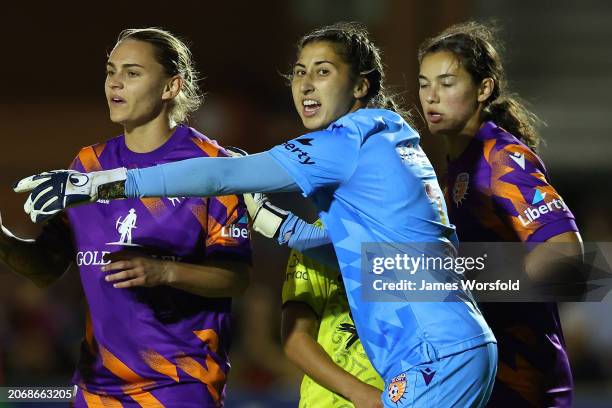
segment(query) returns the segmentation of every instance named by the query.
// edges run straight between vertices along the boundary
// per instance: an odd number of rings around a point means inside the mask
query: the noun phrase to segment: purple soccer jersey
[[[81,278],[89,309],[79,363],[73,380],[80,388],[75,404],[79,406],[152,406],[211,407],[222,406],[227,373],[229,369],[228,350],[230,343],[230,318],[231,298],[208,299],[166,286],[117,289],[107,281],[101,267],[109,262],[108,255],[120,252],[128,257],[141,255],[190,263],[201,263],[207,260],[229,259],[250,263],[251,252],[247,216],[242,198],[233,195],[213,198],[155,198],[103,201],[70,209],[67,213]],[[164,145],[149,153],[134,153],[127,148],[123,136],[81,150],[71,167],[76,170],[88,172],[122,167],[139,168],[196,157],[228,155],[216,144],[190,127],[178,126],[172,136]]]
[[[490,122],[485,122],[461,156],[448,164],[446,195],[450,220],[456,226],[459,240],[469,242],[542,242],[556,235],[570,231],[578,231],[572,214],[554,188],[549,184],[546,169],[537,155],[510,133]],[[498,341],[499,362],[495,386],[488,407],[570,407],[572,399],[572,378],[556,303],[481,303],[481,308]]]

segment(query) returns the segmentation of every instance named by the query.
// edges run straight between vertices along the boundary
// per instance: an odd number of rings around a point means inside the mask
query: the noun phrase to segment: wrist
[[[162,284],[171,286],[175,284],[177,280],[177,269],[175,266],[176,263],[171,261],[162,261]]]
[[[97,198],[102,199],[110,200],[111,199],[122,198],[126,198],[125,191],[125,180],[121,181],[117,181],[104,184],[97,187]]]
[[[341,382],[341,389],[337,390],[347,399],[352,402],[359,400],[359,395],[361,394],[362,390],[363,383],[355,377],[347,372],[346,380]]]
[[[127,169],[122,167],[115,169],[89,173],[89,174],[92,179],[92,197],[94,200],[99,199],[106,199],[125,198],[125,184],[127,177]]]

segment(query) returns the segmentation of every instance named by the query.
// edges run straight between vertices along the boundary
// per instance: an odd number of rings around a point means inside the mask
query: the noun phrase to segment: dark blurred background
[[[189,123],[222,144],[239,146],[255,153],[304,132],[280,73],[287,72],[294,58],[294,45],[299,36],[317,26],[341,20],[356,20],[367,24],[377,44],[383,49],[390,87],[403,97],[408,107],[416,106],[417,44],[447,26],[467,19],[496,20],[506,46],[503,55],[512,89],[527,100],[548,126],[541,129],[547,143],[541,151],[552,181],[574,213],[585,241],[612,241],[611,191],[612,107],[608,94],[612,89],[612,4],[603,0],[540,2],[488,0],[308,0],[271,1],[261,2],[48,2],[41,4],[14,2],[0,6],[0,40],[2,44],[0,70],[0,209],[4,224],[20,237],[34,237],[38,231],[21,210],[24,197],[13,194],[9,187],[15,179],[43,170],[67,167],[80,147],[116,136],[122,130],[109,122],[103,88],[106,57],[121,30],[128,27],[162,26],[190,41],[208,99]],[[49,290],[42,291],[0,266],[0,385],[68,385],[83,330],[83,298],[77,273],[71,271]],[[232,353],[233,370],[229,382],[228,407],[273,407],[296,406],[300,373],[284,360],[279,344],[280,289],[287,252],[258,237],[255,241],[253,284],[245,296],[235,303],[236,336]],[[576,382],[576,407],[612,407],[612,299],[605,303],[561,304],[563,322]],[[442,142],[423,133],[424,146],[441,173],[444,166]],[[312,216],[312,211],[298,195],[286,195],[277,200],[282,205],[299,208],[299,213]]]

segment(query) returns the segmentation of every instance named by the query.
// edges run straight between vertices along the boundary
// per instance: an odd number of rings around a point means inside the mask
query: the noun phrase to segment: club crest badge
[[[391,380],[387,389],[387,393],[389,398],[393,403],[397,403],[403,398],[406,391],[407,385],[407,380],[406,373],[402,373]]]
[[[463,172],[458,174],[453,187],[452,194],[454,203],[459,206],[467,194],[468,187],[469,183],[469,173]]]

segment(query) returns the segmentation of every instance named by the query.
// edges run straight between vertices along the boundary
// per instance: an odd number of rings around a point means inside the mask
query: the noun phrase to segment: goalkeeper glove
[[[277,238],[281,226],[290,213],[272,205],[266,195],[262,193],[245,193],[243,195],[247,210],[252,220],[252,228],[257,232],[268,238]],[[240,148],[229,146],[225,148],[233,157],[245,156],[249,154]]]
[[[290,213],[275,206],[270,203],[266,195],[262,193],[247,193],[243,195],[247,210],[252,220],[252,226],[254,230],[268,238],[278,238],[279,231],[282,224],[286,220]]]
[[[82,173],[71,170],[56,170],[33,175],[20,180],[12,186],[15,192],[31,192],[24,206],[25,212],[30,215],[31,220],[36,223],[42,222],[62,210],[66,208],[77,204],[96,201],[98,197],[98,187],[104,184],[120,181],[124,181],[127,177],[127,171],[124,167],[111,170],[87,173]]]

